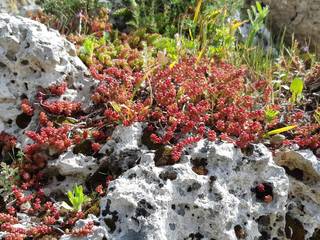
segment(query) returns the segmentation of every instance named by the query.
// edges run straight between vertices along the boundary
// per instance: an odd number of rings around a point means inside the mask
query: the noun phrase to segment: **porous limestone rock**
[[[76,176],[72,175],[70,176],[55,175],[51,176],[48,176],[48,184],[43,187],[43,190],[46,196],[54,196],[58,197],[63,196],[64,198],[66,197],[66,193],[74,188],[74,186],[78,185],[83,185],[85,181],[85,179],[81,176]]]
[[[284,170],[273,162],[271,153],[262,145],[255,145],[251,156],[245,156],[231,144],[223,143],[217,144],[202,140],[195,147],[190,149],[180,162],[172,166],[156,167],[153,160],[154,154],[146,152],[141,156],[140,164],[130,169],[109,185],[109,194],[101,200],[101,224],[108,229],[108,238],[116,240],[145,239],[151,240],[214,239],[271,239],[276,236],[279,240],[284,238],[286,207],[289,182]],[[260,183],[268,184],[270,188],[270,193],[273,197],[271,202],[267,203],[260,199],[254,189]],[[258,238],[266,235],[271,238]]]
[[[85,66],[77,56],[75,47],[56,31],[48,28],[44,25],[35,21],[26,18],[11,16],[3,12],[0,16],[0,132],[4,130],[8,133],[22,136],[21,129],[28,129],[36,127],[33,119],[28,119],[27,124],[19,124],[19,117],[21,118],[21,111],[20,106],[21,98],[33,99],[39,87],[46,88],[54,83],[67,82],[69,89],[61,98],[85,102],[84,100],[89,96],[90,87],[93,83]]]
[[[306,46],[310,43],[311,47],[319,53],[320,49],[318,45],[320,40],[320,21],[319,17],[320,13],[320,1],[318,0],[262,0],[263,4],[269,5],[270,9],[269,18],[272,30],[275,36],[281,36],[282,32],[286,29],[286,40],[290,45],[292,38],[293,33],[295,37],[300,42],[302,46]],[[246,0],[247,6],[255,4],[256,0]]]
[[[288,238],[297,239],[311,239],[313,240],[318,239],[315,234],[320,234],[320,162],[314,154],[309,150],[301,150],[297,151],[290,151],[278,153],[275,159],[277,163],[285,168],[288,176],[289,176],[289,188],[286,219],[286,231],[288,234]]]
[[[46,171],[53,172],[54,172],[63,176],[68,176],[72,175],[85,178],[96,171],[98,167],[99,166],[96,158],[90,156],[86,156],[80,153],[75,155],[72,151],[68,151],[68,152],[61,154],[57,159],[50,161],[49,161],[47,166]]]
[[[64,194],[68,191],[72,189],[76,185],[84,185],[87,178],[96,172],[99,167],[99,160],[91,156],[86,156],[80,153],[75,155],[72,151],[68,151],[60,155],[57,159],[49,161],[46,168],[42,171],[49,179],[50,184],[44,187],[44,190],[47,195],[53,194],[52,193],[65,195]]]
[[[106,155],[101,161],[101,166],[107,166],[110,172],[113,176],[117,176],[129,169],[135,166],[140,160],[142,151],[145,147],[142,145],[141,141],[143,130],[145,124],[141,123],[135,123],[130,126],[117,126],[113,132],[111,139],[101,148],[100,153]]]

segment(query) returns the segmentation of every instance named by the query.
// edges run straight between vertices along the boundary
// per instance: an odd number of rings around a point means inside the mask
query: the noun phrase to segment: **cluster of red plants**
[[[85,217],[84,213],[80,211],[67,215],[63,212],[62,214],[55,205],[50,201],[48,201],[43,191],[38,184],[40,180],[39,179],[35,182],[30,179],[24,179],[28,184],[24,185],[23,188],[14,187],[12,192],[14,200],[9,204],[7,204],[7,213],[0,213],[0,230],[7,233],[5,237],[6,240],[15,239],[15,240],[24,239],[27,237],[37,237],[49,234],[56,234],[54,226],[64,229],[74,226],[76,221]],[[42,218],[42,223],[32,224],[32,227],[24,228],[14,226],[20,222],[15,215],[18,212],[23,212],[28,214],[30,216]],[[78,236],[84,236],[91,233],[93,225],[89,224],[80,229],[73,230],[71,234]],[[31,192],[26,190],[34,190]],[[60,221],[62,217],[63,221]]]
[[[23,149],[24,159],[19,168],[21,179],[19,187],[13,187],[14,204],[7,205],[7,213],[0,213],[0,229],[8,233],[5,239],[23,239],[27,236],[45,235],[54,231],[52,225],[59,224],[63,229],[73,226],[77,220],[85,217],[81,211],[72,215],[62,216],[53,203],[47,200],[40,188],[41,171],[49,161],[57,157],[71,147],[78,146],[85,142],[89,142],[93,154],[97,153],[110,136],[110,129],[120,124],[127,126],[135,122],[148,122],[147,132],[156,147],[165,145],[170,149],[173,162],[179,161],[186,147],[205,138],[211,141],[221,140],[232,143],[241,148],[246,148],[249,144],[260,141],[267,131],[286,125],[298,125],[296,129],[288,134],[286,143],[296,143],[303,148],[316,149],[320,147],[320,124],[308,123],[305,113],[294,108],[282,108],[280,103],[270,106],[269,102],[272,90],[266,81],[259,81],[252,83],[246,81],[247,74],[245,68],[237,68],[224,62],[219,62],[203,59],[199,61],[192,57],[183,59],[172,67],[158,67],[146,73],[134,67],[139,57],[138,52],[128,48],[123,48],[111,64],[96,57],[90,68],[92,74],[99,82],[91,97],[94,106],[92,112],[84,113],[81,109],[81,103],[57,100],[51,101],[50,96],[59,97],[69,88],[66,82],[54,84],[47,89],[40,89],[33,103],[26,99],[21,101],[21,111],[28,116],[38,117],[40,125],[35,131],[24,132],[33,142]],[[43,223],[26,230],[12,226],[19,221],[14,215],[18,212],[26,212],[31,215],[41,218]],[[16,145],[16,137],[0,132],[0,148],[5,151],[11,151]],[[255,191],[265,203],[272,203],[272,194],[268,193],[266,184],[259,184]],[[71,234],[75,236],[85,236],[93,230],[93,223],[89,222],[84,227],[72,230]],[[267,106],[281,113],[270,122],[266,121],[265,110]],[[97,185],[96,192],[101,196],[106,194],[102,185]],[[76,118],[76,123],[65,121],[58,121],[58,118],[66,120],[70,116]],[[93,29],[97,32],[106,27],[95,23]],[[108,46],[101,46],[97,51],[109,51]],[[60,217],[64,217],[64,224],[58,221]],[[26,203],[30,203],[31,207],[25,210]],[[281,116],[285,118],[284,123],[279,121]],[[31,193],[26,192],[32,189]]]
[[[222,62],[214,63],[206,59],[196,64],[196,59],[190,58],[183,60],[172,68],[158,69],[150,78],[146,78],[141,72],[130,72],[114,68],[109,68],[99,72],[95,69],[91,69],[101,82],[92,95],[93,102],[98,105],[104,104],[106,107],[104,113],[106,120],[116,125],[120,122],[126,125],[136,121],[148,121],[151,133],[151,140],[157,144],[173,145],[172,156],[175,161],[179,160],[182,151],[185,146],[207,137],[214,142],[218,136],[223,140],[235,143],[240,147],[246,147],[249,143],[257,141],[263,132],[264,113],[261,109],[264,105],[264,100],[260,101],[246,94],[248,86],[245,82],[246,73],[244,69],[237,69],[231,65]]]

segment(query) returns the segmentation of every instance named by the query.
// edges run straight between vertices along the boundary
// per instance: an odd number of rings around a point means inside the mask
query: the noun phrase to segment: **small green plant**
[[[0,167],[1,167],[0,174],[0,195],[5,199],[3,200],[7,200],[10,195],[12,191],[12,187],[19,178],[18,172],[19,172],[18,168],[13,168],[3,162],[1,162]]]
[[[290,91],[292,95],[290,99],[290,102],[294,103],[299,102],[300,98],[301,100],[303,88],[304,84],[302,79],[298,77],[295,77],[291,83],[290,87]]]
[[[82,60],[89,65],[92,63],[92,59],[95,47],[95,39],[91,37],[89,37],[85,39],[81,48],[80,47],[80,51],[79,55]]]
[[[83,187],[81,185],[79,186],[76,185],[73,189],[72,191],[68,191],[67,195],[69,200],[72,205],[73,209],[77,211],[81,211],[82,209],[83,204],[87,203],[91,199],[85,195],[83,191]]]
[[[248,9],[247,12],[251,26],[250,25],[250,30],[247,38],[245,44],[248,48],[253,46],[254,40],[257,34],[262,28],[264,26],[265,20],[269,12],[269,8],[267,7],[262,7],[262,6],[257,0],[256,5],[257,6],[251,6],[251,9]]]
[[[267,108],[265,111],[265,115],[267,122],[271,122],[272,121],[279,115],[279,111],[271,109],[272,108]]]

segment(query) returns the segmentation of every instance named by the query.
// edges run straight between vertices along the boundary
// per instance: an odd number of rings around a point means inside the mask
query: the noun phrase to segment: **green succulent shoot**
[[[77,211],[81,211],[82,209],[83,204],[84,204],[89,201],[90,201],[90,198],[85,195],[83,191],[83,187],[81,185],[79,186],[76,185],[73,189],[72,191],[68,191],[67,195],[68,195],[69,200],[72,205],[73,209]]]
[[[290,100],[292,103],[299,102],[302,96],[303,86],[304,88],[304,83],[302,79],[298,77],[297,77],[295,78],[294,78],[290,86],[290,91],[292,95],[290,99]]]

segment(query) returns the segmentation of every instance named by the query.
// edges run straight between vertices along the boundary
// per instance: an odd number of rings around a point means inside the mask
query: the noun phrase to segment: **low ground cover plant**
[[[4,209],[0,216],[0,230],[8,233],[4,239],[23,239],[29,237],[39,238],[44,236],[57,237],[64,233],[80,236],[88,235],[93,230],[93,223],[89,223],[82,228],[71,230],[78,219],[84,218],[90,213],[98,214],[100,208],[95,206],[100,197],[108,193],[107,188],[110,180],[119,176],[109,176],[106,170],[104,180],[89,187],[77,186],[61,198],[69,204],[62,210],[41,190],[48,180],[43,174],[48,162],[54,160],[67,150],[100,158],[100,149],[111,137],[113,130],[118,126],[129,126],[136,122],[145,122],[143,144],[156,153],[156,166],[174,164],[180,161],[186,148],[204,138],[214,142],[223,141],[233,143],[245,153],[252,143],[265,143],[270,149],[289,148],[295,145],[310,149],[319,156],[320,140],[320,112],[317,99],[309,88],[320,76],[320,68],[311,54],[307,53],[302,54],[295,43],[290,47],[279,46],[277,55],[267,55],[255,37],[261,29],[268,11],[257,3],[250,11],[250,21],[253,27],[247,40],[242,42],[237,39],[237,31],[245,22],[232,18],[225,6],[235,6],[229,1],[224,1],[225,5],[214,5],[209,1],[130,1],[128,10],[120,9],[117,14],[127,20],[125,26],[131,26],[133,30],[125,33],[111,27],[106,12],[98,10],[98,1],[80,0],[43,0],[45,13],[35,17],[58,29],[76,44],[79,57],[88,67],[96,83],[90,95],[91,107],[84,110],[81,102],[59,101],[53,99],[62,95],[72,86],[65,82],[56,83],[45,89],[39,89],[33,100],[23,99],[20,107],[23,114],[38,119],[38,128],[24,132],[30,141],[24,148],[19,148],[16,137],[4,132],[0,133],[1,165],[0,194],[4,201]],[[38,220],[35,226],[27,229],[12,226],[19,222],[17,212],[23,212]],[[175,6],[170,15],[145,15],[146,10],[166,8],[170,5]],[[57,12],[57,4],[63,4],[65,12]],[[61,25],[55,26],[55,22],[62,20]],[[168,21],[171,27],[166,29]],[[186,6],[192,4],[192,9]]]

